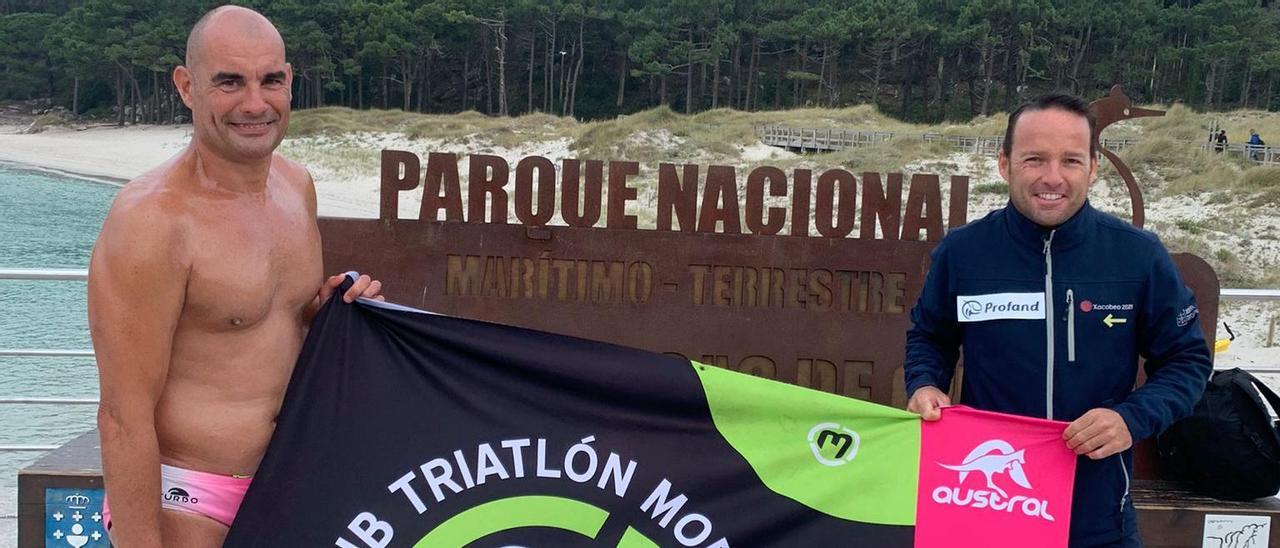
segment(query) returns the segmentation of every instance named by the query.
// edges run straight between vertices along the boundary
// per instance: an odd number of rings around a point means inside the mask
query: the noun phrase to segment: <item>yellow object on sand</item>
[[[1231,341],[1230,339],[1219,339],[1215,341],[1214,350],[1215,353],[1221,353],[1227,351],[1230,345]]]

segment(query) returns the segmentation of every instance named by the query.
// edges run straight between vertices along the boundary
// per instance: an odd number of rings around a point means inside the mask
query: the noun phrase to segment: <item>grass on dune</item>
[[[391,110],[359,110],[342,107],[325,107],[300,111],[293,114],[290,124],[290,137],[333,136],[361,132],[399,132],[412,139],[430,138],[448,141],[480,136],[490,139],[496,146],[508,147],[524,142],[554,139],[560,137],[579,125],[574,119],[537,113],[510,118],[491,117],[474,111],[451,114],[425,114]]]
[[[1280,167],[1270,166],[1257,166],[1247,170],[1237,182],[1234,188],[1238,194],[1248,196],[1248,206],[1257,207],[1265,205],[1280,205]]]
[[[774,124],[794,127],[886,131],[898,134],[894,140],[866,147],[768,162],[785,168],[802,163],[816,163],[868,171],[899,171],[919,159],[944,158],[953,153],[945,144],[927,143],[913,137],[924,133],[1000,136],[1008,119],[1004,113],[975,118],[965,123],[913,124],[893,119],[869,104],[835,109],[804,108],[776,111],[746,112],[722,108],[686,116],[662,106],[607,120],[583,122],[542,112],[504,118],[484,115],[474,111],[452,114],[423,114],[391,110],[355,110],[336,106],[295,112],[290,130],[291,136],[337,136],[362,132],[398,132],[409,138],[461,143],[480,142],[499,148],[513,148],[530,143],[566,140],[573,156],[586,159],[626,159],[647,165],[665,161],[745,165],[741,150],[759,143],[755,135],[757,126]],[[1231,142],[1245,142],[1251,127],[1280,145],[1280,115],[1254,110],[1202,113],[1180,104],[1151,106],[1166,115],[1125,121],[1108,128],[1103,136],[1139,138],[1141,142],[1120,152],[1127,165],[1150,171],[1161,184],[1143,184],[1152,196],[1202,194],[1215,203],[1240,201],[1252,205],[1280,204],[1280,167],[1257,167],[1238,155],[1206,151],[1199,146],[1213,126],[1226,128]]]
[[[847,149],[826,154],[814,159],[819,163],[842,167],[859,172],[907,172],[906,166],[927,158],[945,158],[954,153],[949,145],[942,142],[927,142],[915,139],[896,139],[867,146]]]
[[[1280,168],[1255,165],[1238,154],[1218,153],[1202,149],[1200,143],[1207,141],[1211,126],[1227,129],[1229,141],[1233,143],[1247,142],[1251,127],[1264,135],[1270,133],[1280,144],[1280,114],[1246,110],[1214,113],[1200,113],[1180,104],[1167,108],[1165,116],[1138,119],[1128,122],[1140,135],[1142,142],[1121,152],[1121,156],[1130,167],[1143,166],[1157,173],[1167,184],[1158,191],[1168,195],[1209,193],[1210,200],[1221,204],[1242,195],[1256,204],[1280,203]]]
[[[326,107],[295,112],[291,121],[290,136],[300,137],[382,131],[403,133],[410,138],[429,138],[447,141],[465,138],[485,138],[500,147],[540,140],[569,139],[571,149],[581,158],[617,158],[625,152],[625,159],[644,162],[679,158],[680,152],[657,147],[637,146],[636,141],[657,141],[656,136],[671,135],[682,147],[695,150],[684,157],[721,157],[731,161],[738,154],[737,147],[756,143],[756,127],[762,125],[784,125],[796,127],[889,131],[903,135],[894,143],[915,150],[909,136],[930,133],[965,135],[991,133],[1004,126],[1004,114],[977,119],[973,124],[918,125],[893,119],[869,104],[837,109],[811,108],[761,112],[746,112],[723,108],[690,115],[677,113],[664,105],[613,119],[587,122],[541,113],[505,118],[487,116],[473,111],[444,115],[410,113],[397,110],[357,110],[340,107]]]
[[[756,127],[773,124],[795,127],[897,132],[897,138],[885,143],[808,157],[813,161],[865,170],[900,170],[914,160],[951,155],[948,146],[923,142],[913,136],[928,133],[955,135],[1000,135],[1008,118],[1003,114],[979,117],[964,123],[927,125],[899,122],[867,104],[837,109],[805,108],[779,111],[745,112],[722,108],[691,115],[680,114],[662,106],[608,120],[582,122],[541,112],[506,118],[488,116],[472,111],[445,115],[412,113],[395,110],[354,110],[337,106],[295,112],[290,130],[291,136],[341,135],[357,132],[400,132],[407,137],[451,141],[484,140],[496,147],[510,148],[526,143],[566,139],[575,157],[630,160],[645,163],[694,159],[703,162],[742,163],[740,148],[757,144]],[[1202,150],[1199,146],[1213,124],[1226,128],[1232,143],[1246,140],[1250,127],[1280,143],[1280,114],[1246,110],[1221,113],[1200,113],[1177,103],[1169,107],[1152,107],[1166,111],[1165,116],[1133,119],[1106,129],[1105,137],[1138,137],[1141,142],[1120,152],[1128,166],[1152,170],[1168,183],[1159,191],[1174,194],[1227,191],[1258,194],[1262,203],[1276,203],[1280,172],[1275,168],[1259,168],[1237,155]]]

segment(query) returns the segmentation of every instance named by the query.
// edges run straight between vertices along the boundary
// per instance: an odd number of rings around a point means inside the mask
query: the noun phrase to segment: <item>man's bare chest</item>
[[[193,250],[182,320],[187,325],[213,331],[250,329],[273,314],[296,314],[314,297],[322,279],[319,233],[314,222],[305,212],[275,207],[266,207],[253,210],[208,211],[199,216],[190,233],[190,244]]]

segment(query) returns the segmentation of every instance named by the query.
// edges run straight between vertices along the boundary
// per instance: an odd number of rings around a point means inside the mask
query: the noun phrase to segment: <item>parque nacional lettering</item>
[[[379,219],[321,219],[327,268],[386,272],[388,298],[441,313],[530,327],[699,359],[712,365],[847,396],[902,406],[901,351],[912,305],[920,292],[932,243],[941,239],[947,227],[966,223],[969,178],[921,173],[862,172],[855,166],[784,168],[773,166],[736,167],[665,162],[648,165],[622,159],[558,159],[383,150],[380,167],[381,190]]]
[[[659,163],[657,173],[655,209],[656,230],[730,234],[781,235],[789,223],[788,236],[811,236],[813,229],[820,237],[940,241],[944,231],[941,185],[936,174],[919,173],[911,175],[905,203],[903,199],[904,174],[865,172],[858,176],[840,167],[819,172],[801,168],[787,172],[772,166],[759,166],[746,173],[742,201],[739,195],[741,173],[733,166]],[[613,229],[639,229],[637,216],[628,214],[628,204],[637,201],[637,188],[631,184],[641,171],[638,162],[565,159],[558,165],[543,156],[522,157],[513,167],[502,157],[478,154],[467,156],[467,186],[464,196],[457,154],[429,152],[424,170],[420,157],[410,151],[383,150],[381,158],[381,220],[398,220],[400,193],[422,189],[418,219],[507,224],[512,216],[525,226],[547,226],[557,215],[567,226],[583,228],[602,226]],[[961,226],[967,221],[968,176],[951,176],[947,226]]]

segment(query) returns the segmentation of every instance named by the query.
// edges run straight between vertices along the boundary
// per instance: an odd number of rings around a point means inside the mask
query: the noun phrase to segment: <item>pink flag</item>
[[[957,406],[944,409],[940,421],[923,422],[915,546],[919,548],[1024,548],[1029,546],[1051,548],[1067,546],[1076,457],[1061,437],[1068,423],[1008,415]]]

